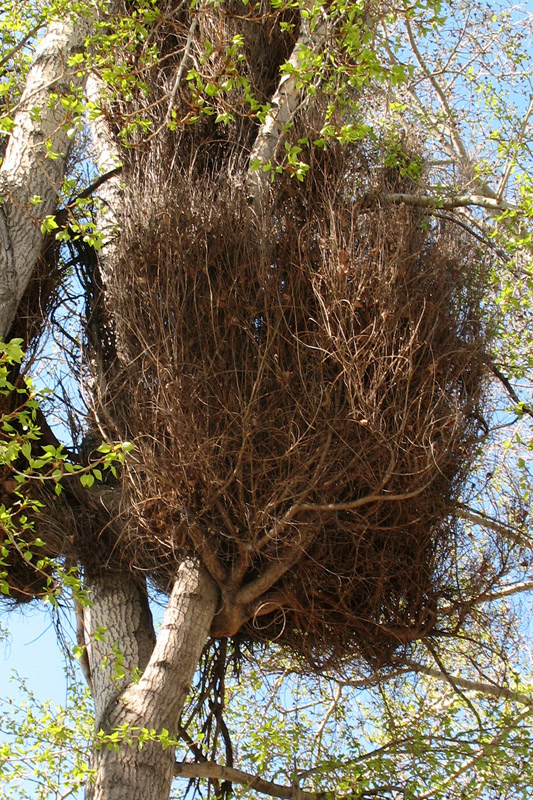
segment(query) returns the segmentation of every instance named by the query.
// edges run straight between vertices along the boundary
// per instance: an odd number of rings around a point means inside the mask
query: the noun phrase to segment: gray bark
[[[135,743],[136,729],[154,730],[158,734],[165,730],[175,736],[180,715],[216,610],[218,591],[213,581],[195,560],[189,558],[180,565],[157,640],[139,682],[127,681],[135,665],[142,669],[151,622],[143,611],[142,596],[130,586],[131,577],[113,578],[106,587],[107,579],[102,577],[93,583],[92,605],[86,616],[86,633],[97,712],[97,728],[109,734],[119,726],[128,726],[134,739],[133,745],[122,741],[116,751],[105,746],[95,751],[93,765],[96,772],[95,781],[87,786],[86,800],[168,800],[174,769],[174,747],[163,749],[159,741],[146,742],[140,751]],[[96,624],[106,626],[110,634],[109,643],[115,635],[125,659],[126,677],[120,687],[113,678],[113,665],[100,669],[99,664],[103,645],[92,637]]]
[[[14,120],[14,129],[10,136],[0,173],[0,337],[7,336],[15,317],[19,303],[33,272],[43,244],[41,225],[43,218],[54,213],[58,204],[58,194],[63,179],[70,141],[67,131],[71,124],[68,113],[58,101],[48,106],[52,91],[60,96],[71,94],[83,84],[84,77],[67,66],[68,59],[83,47],[84,38],[91,32],[92,21],[78,15],[75,19],[68,18],[53,22],[39,43]],[[50,159],[46,142],[58,157]],[[31,204],[34,197],[43,198],[39,204]]]
[[[287,63],[294,71],[282,75],[277,88],[270,102],[270,109],[260,127],[250,155],[250,168],[247,178],[247,188],[253,207],[259,212],[268,194],[270,175],[262,171],[262,166],[274,158],[287,125],[291,122],[302,101],[302,92],[298,85],[298,70],[301,66],[300,59],[305,50],[318,51],[324,46],[327,29],[325,18],[321,18],[312,25],[306,17],[301,18],[301,30],[293,51]],[[311,11],[314,3],[306,3],[306,10]]]
[[[83,617],[85,642],[87,649],[91,689],[95,706],[95,729],[99,730],[108,710],[131,680],[135,669],[144,670],[154,649],[155,637],[145,586],[135,581],[130,573],[109,573],[96,577],[86,577],[85,584],[91,605],[84,609]],[[123,660],[124,678],[118,681],[115,676],[117,647]],[[101,635],[94,633],[105,628]]]
[[[104,273],[104,278],[107,278],[106,269],[112,269],[114,239],[117,235],[118,221],[118,213],[123,198],[121,175],[115,175],[108,180],[99,188],[97,196],[102,205],[101,211],[98,216],[98,226],[103,235],[104,241],[104,247],[100,259],[100,266]],[[90,126],[97,164],[101,174],[109,172],[121,165],[120,151],[109,126],[108,120],[103,116],[97,116],[90,120]],[[87,99],[97,108],[101,99],[102,84],[95,75],[90,74],[88,78],[86,88]]]

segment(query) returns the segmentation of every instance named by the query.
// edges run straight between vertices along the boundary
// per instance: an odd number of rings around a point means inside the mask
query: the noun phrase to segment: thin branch
[[[59,800],[66,800],[66,798],[71,796],[74,792],[75,791],[77,791],[77,787],[73,787],[66,792],[59,797]]]
[[[427,489],[431,485],[431,481],[410,492],[399,494],[389,494],[391,495],[377,493],[366,496],[353,501],[344,503],[318,504],[303,504],[298,507],[297,511],[307,511],[330,512],[345,511],[354,510],[365,505],[377,502],[393,502],[406,500],[417,496]]]
[[[504,687],[481,681],[473,680],[469,679],[453,674],[453,684],[459,686],[464,689],[493,697],[517,702],[529,707],[533,706],[533,697]],[[439,669],[427,666],[411,660],[407,658],[406,666],[417,672],[447,683],[450,683],[450,677]]]
[[[434,215],[435,218],[446,220],[460,227],[470,235],[486,247],[494,251],[498,257],[507,262],[510,260],[510,256],[503,250],[496,245],[488,237],[488,232],[485,234],[477,232],[472,225],[468,224],[465,220],[454,214],[439,213],[437,210]],[[476,222],[479,226],[479,221]]]
[[[456,693],[460,695],[476,719],[479,727],[479,731],[482,732],[483,728],[483,724],[480,716],[477,710],[469,698],[464,693],[459,683],[455,681],[455,676],[449,673],[436,651],[427,639],[423,644],[436,662],[437,666],[445,679]]]
[[[492,517],[480,511],[474,511],[467,506],[462,504],[457,504],[455,511],[457,516],[501,535],[514,543],[522,546],[531,544],[527,536],[518,529],[501,523]]]
[[[321,747],[322,735],[331,716],[337,707],[341,697],[343,687],[341,683],[337,682],[334,686],[333,696],[324,716],[320,723],[316,732],[313,738],[313,745],[318,741],[318,752],[320,752]]]
[[[317,487],[317,482],[320,478],[322,469],[326,460],[333,437],[333,430],[330,428],[328,432],[327,439],[321,453],[320,457],[311,477],[304,491],[301,492],[298,501],[293,503],[281,519],[278,519],[256,545],[257,550],[262,549],[267,543],[278,537],[280,532],[287,526],[295,515],[301,510],[303,501]],[[388,480],[389,474],[388,472],[386,480]]]
[[[198,17],[196,14],[192,21],[189,31],[183,54],[170,95],[168,108],[165,120],[168,124],[172,117],[172,111],[175,104],[176,97],[178,92],[189,57],[194,35],[198,24]]]
[[[437,209],[449,210],[474,206],[492,210],[501,211],[508,210],[518,212],[521,208],[516,204],[479,194],[465,194],[448,197],[444,197],[436,195],[423,195],[404,193],[390,193],[381,195],[380,198],[392,203],[404,203],[408,205]],[[374,196],[370,194],[363,198],[363,203],[371,201]]]
[[[448,94],[436,79],[435,75],[428,67],[416,43],[409,21],[405,19],[405,25],[411,47],[416,58],[422,70],[431,84],[437,96],[446,116],[449,134],[456,156],[459,155],[459,162],[462,168],[470,177],[475,179],[475,184],[482,189],[483,194],[493,199],[498,200],[497,196],[490,186],[479,179],[475,172],[467,149],[460,135],[454,120],[454,113],[448,101]]]
[[[101,175],[93,182],[76,196],[68,202],[66,207],[70,209],[75,205],[77,201],[90,197],[100,186],[113,177],[119,174],[122,170],[122,166],[118,166]]]
[[[269,162],[274,156],[281,140],[283,132],[292,119],[299,105],[302,92],[298,85],[300,78],[301,55],[307,50],[315,51],[324,40],[326,31],[325,17],[315,20],[314,28],[311,18],[313,4],[311,0],[303,7],[309,16],[301,16],[300,33],[287,64],[289,71],[284,73],[272,98],[269,111],[260,127],[250,155],[250,168],[248,173],[247,186],[251,201],[257,206],[260,202],[265,185],[270,176],[261,169],[262,165]]]
[[[43,16],[32,29],[0,60],[0,69],[2,69],[7,62],[32,39],[34,39],[37,34],[44,24],[45,19]]]
[[[278,784],[264,779],[257,775],[253,775],[242,770],[221,765],[211,761],[199,763],[176,762],[174,770],[175,777],[194,778],[210,778],[239,784],[263,794],[283,800],[291,800],[296,797],[300,800],[326,800],[328,793],[324,792],[310,792],[291,786]]]
[[[533,409],[528,405],[521,401],[506,375],[503,374],[495,364],[491,364],[490,369],[493,374],[502,384],[513,401],[520,406],[523,412],[524,413],[533,418]]]
[[[196,760],[203,763],[208,760],[198,744],[194,740],[189,734],[185,727],[178,723],[177,730],[178,734],[180,737],[186,744],[189,748],[193,754]]]

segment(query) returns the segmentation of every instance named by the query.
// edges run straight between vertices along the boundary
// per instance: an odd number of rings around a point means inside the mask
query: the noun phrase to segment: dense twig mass
[[[378,208],[361,213],[353,199],[358,189],[332,170],[308,182],[306,192],[293,197],[290,184],[280,187],[266,227],[259,227],[231,178],[208,191],[181,175],[159,195],[156,183],[142,189],[137,179],[109,296],[119,334],[122,361],[107,414],[116,421],[116,433],[134,440],[138,448],[125,474],[132,515],[129,544],[132,562],[159,576],[162,585],[171,580],[179,552],[194,546],[220,587],[226,605],[220,613],[220,634],[234,633],[248,617],[247,634],[287,641],[318,659],[354,644],[365,649],[393,647],[432,628],[439,588],[435,573],[455,524],[449,520],[457,490],[471,457],[477,430],[476,414],[484,359],[484,338],[479,324],[476,269],[470,254],[438,228],[425,231],[424,218],[406,209]],[[169,209],[164,197],[179,196],[180,206]],[[137,190],[151,201],[141,211]]]
[[[450,543],[458,532],[452,509],[475,449],[485,358],[485,337],[479,307],[484,268],[475,248],[449,234],[445,224],[430,222],[423,210],[381,202],[380,193],[413,189],[413,181],[385,168],[379,147],[304,146],[310,168],[303,184],[290,177],[290,168],[277,177],[259,206],[248,197],[249,157],[258,129],[238,94],[215,94],[213,102],[235,113],[225,129],[209,115],[187,126],[194,104],[194,86],[175,86],[185,60],[194,57],[204,80],[219,81],[233,36],[244,33],[247,58],[236,66],[260,99],[273,95],[279,68],[298,39],[298,20],[283,33],[274,17],[227,4],[222,15],[200,10],[198,18],[171,4],[157,34],[163,59],[141,73],[150,88],[151,107],[145,110],[142,92],[129,103],[110,99],[110,123],[137,109],[152,119],[151,133],[124,153],[124,200],[120,236],[104,298],[115,327],[118,357],[97,414],[112,435],[134,440],[137,448],[124,473],[123,505],[128,522],[119,547],[128,564],[146,571],[163,590],[170,585],[183,552],[194,549],[220,588],[222,603],[212,635],[239,635],[254,640],[276,639],[318,666],[356,654],[386,662],[401,647],[435,629],[438,599],[451,591],[443,574]],[[286,150],[321,127],[321,92],[294,112],[292,128],[284,132]],[[200,51],[205,40],[217,43],[208,59]],[[169,97],[178,129],[168,132]]]
[[[438,631],[439,599],[451,600],[454,590],[447,573],[448,556],[461,532],[453,508],[475,452],[485,367],[486,337],[480,309],[485,267],[478,249],[420,208],[387,202],[384,195],[424,190],[394,167],[385,170],[382,147],[311,144],[321,127],[325,102],[318,90],[294,111],[281,136],[286,153],[298,142],[309,167],[304,183],[292,178],[290,160],[258,201],[249,197],[250,156],[260,128],[243,93],[266,101],[275,91],[280,68],[298,39],[298,18],[286,10],[282,32],[277,14],[250,5],[192,12],[170,1],[154,29],[160,58],[150,63],[137,55],[143,87],[127,101],[110,96],[106,114],[118,131],[137,112],[150,121],[148,136],[135,133],[124,153],[121,231],[101,292],[90,308],[94,318],[113,322],[116,356],[107,335],[94,397],[95,415],[110,437],[133,440],[136,446],[122,473],[122,534],[107,553],[106,566],[118,561],[146,574],[167,592],[183,554],[195,550],[220,589],[222,603],[211,633],[262,641],[275,639],[319,669],[356,654],[382,664],[413,640]],[[213,94],[218,113],[231,113],[225,128],[208,114],[189,124],[198,113],[193,79],[181,85],[187,59],[192,59],[202,80],[218,87],[230,67],[247,82],[233,81],[234,90]],[[232,64],[228,49],[237,32],[245,36],[245,57]]]

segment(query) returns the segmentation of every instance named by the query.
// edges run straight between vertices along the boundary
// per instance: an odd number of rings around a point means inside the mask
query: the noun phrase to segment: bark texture
[[[98,216],[98,226],[104,237],[104,248],[100,256],[100,266],[106,278],[106,270],[112,268],[113,254],[113,241],[118,229],[118,218],[123,196],[121,179],[119,175],[115,175],[99,187],[97,197],[102,202],[101,210]],[[104,174],[121,166],[120,152],[106,117],[102,116],[96,116],[90,120],[90,127],[99,173]],[[103,86],[96,76],[91,74],[87,79],[86,92],[87,100],[96,107],[100,105]]]
[[[260,211],[262,204],[268,196],[270,177],[268,172],[263,172],[262,166],[273,159],[277,151],[284,132],[290,124],[302,100],[302,91],[299,84],[299,71],[307,51],[317,51],[324,46],[327,27],[323,17],[312,23],[302,15],[300,34],[293,51],[287,62],[290,71],[284,73],[270,102],[270,108],[259,130],[250,155],[251,168],[248,175],[247,186],[251,201],[256,210]],[[311,12],[313,3],[306,3],[306,11]]]
[[[154,730],[156,735],[166,730],[174,736],[181,711],[211,625],[218,601],[218,592],[213,581],[195,560],[189,559],[180,565],[158,637],[138,684],[126,678],[135,665],[130,659],[138,658],[140,666],[145,657],[151,621],[147,616],[142,593],[128,585],[128,577],[113,578],[106,587],[106,577],[94,582],[91,608],[87,615],[86,632],[95,697],[97,728],[109,733],[121,726],[127,726],[133,739],[133,744],[122,741],[116,750],[105,746],[95,751],[93,765],[96,771],[95,781],[87,786],[86,800],[168,800],[174,769],[174,750],[171,746],[164,750],[158,741],[148,742],[139,750],[135,741],[139,728]],[[109,632],[109,641],[115,636],[124,656],[126,671],[125,685],[118,686],[113,677],[113,665],[103,668],[98,675],[102,646],[91,634],[96,624],[106,626]]]
[[[107,710],[131,681],[135,669],[144,670],[148,662],[155,643],[155,635],[145,587],[133,580],[130,574],[112,574],[86,579],[85,586],[92,604],[84,609],[84,633],[88,656],[92,692],[95,706],[95,726],[98,731],[105,719]],[[118,648],[125,675],[121,680],[116,680],[116,672]]]
[[[19,303],[35,267],[43,242],[41,223],[46,216],[54,213],[58,204],[58,193],[63,179],[70,142],[68,131],[72,124],[69,114],[60,102],[49,103],[51,92],[56,93],[60,98],[75,93],[83,83],[85,77],[68,66],[68,59],[82,48],[86,36],[91,32],[92,20],[79,15],[75,19],[70,17],[53,22],[39,44],[14,121],[14,129],[10,136],[0,174],[0,336],[6,337],[14,320]],[[42,199],[37,205],[30,200],[37,197]]]

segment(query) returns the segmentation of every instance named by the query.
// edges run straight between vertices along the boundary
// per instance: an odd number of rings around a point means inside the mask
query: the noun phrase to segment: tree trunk
[[[154,732],[156,736],[165,731],[175,737],[179,718],[217,607],[218,591],[213,581],[195,559],[187,559],[180,566],[156,642],[148,660],[151,623],[146,598],[128,575],[105,577],[87,581],[92,604],[85,612],[85,629],[95,704],[97,729],[109,734],[121,726],[130,733],[130,743],[121,737],[115,747],[103,746],[95,751],[93,761],[96,779],[87,786],[86,800],[168,800],[174,769],[174,747],[163,748],[160,741],[147,741],[140,750],[136,741],[140,728]],[[123,656],[125,677],[117,680],[116,669]],[[131,677],[135,667],[142,668],[147,663],[137,684]],[[108,629],[102,637],[94,634],[99,625]],[[113,655],[113,645],[116,641],[121,650],[117,660],[117,650]],[[109,664],[100,661],[110,653]]]
[[[2,200],[0,207],[0,337],[8,335],[20,301],[33,272],[43,244],[41,229],[42,220],[56,211],[71,138],[67,130],[74,123],[71,115],[60,102],[49,103],[53,92],[61,97],[73,94],[83,83],[84,77],[74,69],[68,67],[68,59],[82,48],[84,40],[91,30],[93,21],[81,15],[77,17],[54,21],[39,43],[14,120],[14,127],[9,139],[0,174],[0,193]]]

